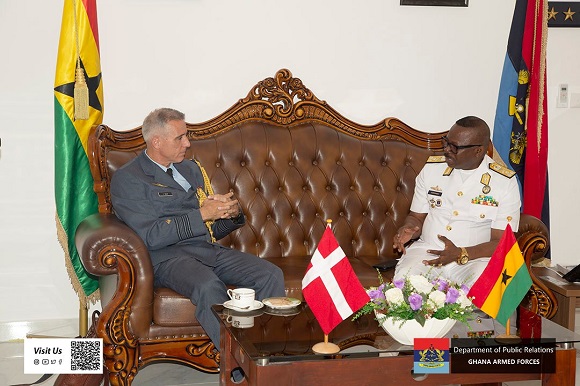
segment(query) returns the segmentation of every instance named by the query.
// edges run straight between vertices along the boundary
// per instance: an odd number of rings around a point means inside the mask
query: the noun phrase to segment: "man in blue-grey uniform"
[[[219,245],[216,241],[245,224],[245,217],[232,193],[215,195],[204,169],[197,161],[185,159],[186,150],[190,147],[184,114],[174,109],[162,108],[153,111],[145,119],[142,126],[142,132],[147,149],[114,173],[111,183],[111,198],[115,214],[138,234],[144,241],[149,251],[154,271],[155,287],[167,287],[189,298],[196,307],[196,317],[216,347],[220,347],[219,322],[212,313],[210,306],[228,301],[227,286],[254,288],[258,300],[273,296],[285,296],[283,273],[280,268],[258,257]]]
[[[394,236],[394,248],[403,253],[395,271],[395,280],[408,275],[429,273],[471,286],[483,271],[509,222],[514,232],[518,229],[521,203],[518,184],[514,172],[499,164],[486,154],[490,141],[490,128],[481,118],[469,116],[457,121],[443,139],[444,156],[431,156],[417,177],[414,195],[409,213],[403,225]],[[404,246],[414,238],[419,238],[409,246]]]

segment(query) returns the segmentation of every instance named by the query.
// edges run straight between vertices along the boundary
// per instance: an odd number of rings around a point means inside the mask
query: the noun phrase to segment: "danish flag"
[[[371,300],[361,284],[344,252],[338,243],[329,225],[328,225],[309,264],[302,282],[302,289],[304,298],[318,321],[323,331],[327,335],[339,324]]]

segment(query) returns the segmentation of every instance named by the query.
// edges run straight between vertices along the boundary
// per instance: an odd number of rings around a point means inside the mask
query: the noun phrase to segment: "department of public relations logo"
[[[449,354],[450,342],[449,338],[414,338],[414,373],[417,374],[438,373],[442,373],[446,374],[450,372],[449,359]]]

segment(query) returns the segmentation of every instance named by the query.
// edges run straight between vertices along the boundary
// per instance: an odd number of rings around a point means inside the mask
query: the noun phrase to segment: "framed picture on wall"
[[[580,28],[580,1],[570,1],[566,2],[554,1],[548,1],[548,27],[571,27]]]
[[[468,0],[400,0],[400,5],[426,6],[446,6],[467,7],[468,5]]]

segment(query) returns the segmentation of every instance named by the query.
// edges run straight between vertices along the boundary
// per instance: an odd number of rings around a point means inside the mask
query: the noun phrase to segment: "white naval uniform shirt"
[[[449,175],[444,175],[448,167],[445,162],[435,163],[427,163],[416,179],[415,191],[410,211],[427,214],[420,239],[432,249],[442,249],[445,245],[437,238],[439,234],[445,236],[457,246],[467,247],[490,241],[492,228],[504,230],[509,222],[514,232],[518,230],[520,214],[520,195],[516,176],[509,178],[491,169],[489,165],[495,162],[487,154],[479,167],[463,182],[460,170],[450,170]],[[482,176],[487,173],[490,177],[488,184],[491,189],[488,193],[482,192],[485,184],[481,182]]]
[[[478,168],[473,171],[465,172],[449,168],[445,162],[435,163],[427,163],[416,179],[415,191],[410,211],[418,213],[427,213],[420,238],[409,246],[397,265],[394,277],[398,279],[406,275],[425,274],[433,270],[430,274],[440,275],[454,281],[471,285],[479,276],[489,261],[489,257],[470,260],[465,266],[453,262],[442,267],[425,266],[421,261],[438,258],[433,254],[427,253],[427,250],[444,250],[444,243],[438,239],[438,235],[443,235],[459,247],[467,247],[490,241],[492,228],[504,230],[509,221],[514,232],[518,230],[520,215],[520,196],[516,175],[510,178],[491,169],[489,165],[495,161],[487,155]],[[487,193],[482,192],[485,185],[480,181],[487,172],[490,178],[488,184],[491,190]],[[491,205],[484,205],[485,201]]]

